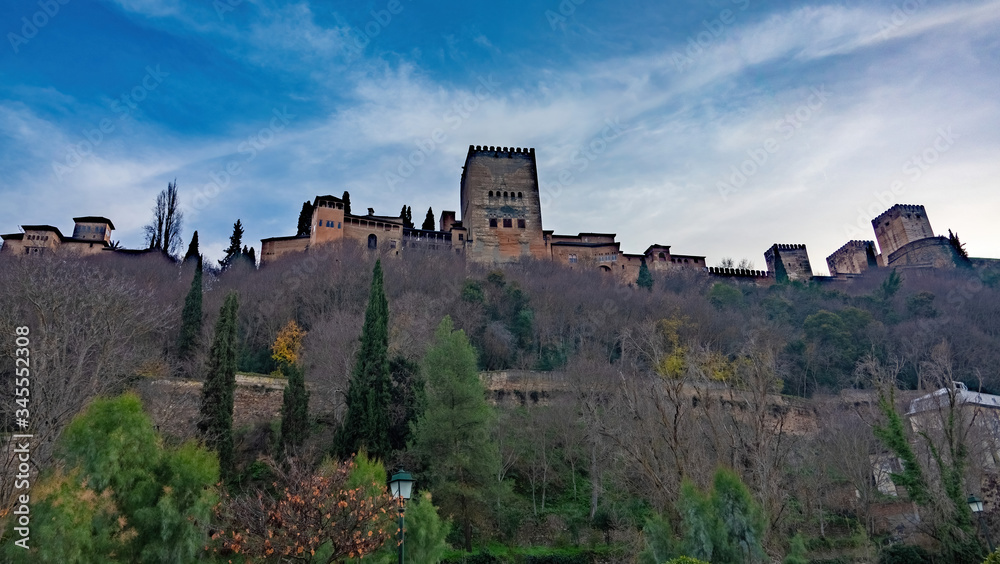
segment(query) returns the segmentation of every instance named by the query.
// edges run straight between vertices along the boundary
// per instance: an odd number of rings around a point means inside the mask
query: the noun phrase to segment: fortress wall
[[[867,241],[855,240],[849,242],[826,258],[831,275],[835,276],[839,274],[859,274],[874,266],[875,266],[874,241]]]

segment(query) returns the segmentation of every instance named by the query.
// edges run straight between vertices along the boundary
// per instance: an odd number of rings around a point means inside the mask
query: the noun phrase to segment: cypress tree
[[[422,225],[422,230],[434,230],[435,226],[434,214],[433,213],[432,208],[429,208],[426,216],[424,221]]]
[[[304,373],[301,367],[293,362],[282,364],[280,371],[287,377],[287,384],[284,391],[281,413],[281,423],[279,449],[279,453],[286,454],[301,446],[307,437],[309,429],[308,412],[309,393],[306,389],[304,381]]]
[[[407,224],[406,219],[406,212],[407,206],[403,204],[401,211],[400,217],[403,222],[404,227],[411,227]]]
[[[645,260],[643,260],[640,265],[639,273],[636,282],[637,286],[651,291],[653,287],[654,283],[653,279]]]
[[[405,216],[405,224],[410,228],[414,228],[415,226],[413,222],[412,215],[412,207],[407,206]]]
[[[209,359],[208,372],[203,388],[203,395],[198,428],[204,436],[209,447],[218,452],[221,476],[225,479],[232,476],[234,469],[234,450],[232,432],[232,418],[234,405],[235,377],[237,366],[237,331],[238,297],[237,292],[230,292],[226,297],[217,322]]]
[[[196,346],[202,327],[202,299],[203,295],[202,282],[202,259],[197,254],[197,263],[190,289],[186,297],[182,312],[181,329],[178,341],[178,355],[182,358],[187,358]],[[197,232],[192,243],[197,243]]]
[[[376,260],[361,338],[361,343],[347,393],[347,414],[334,439],[334,454],[345,460],[364,447],[372,457],[384,460],[390,451],[389,436],[390,425],[389,406],[391,399],[391,383],[388,353],[388,306],[383,284],[383,273],[380,261]]]
[[[349,192],[345,190],[343,193],[342,198],[344,205],[344,211],[345,215],[347,214],[351,214],[351,205],[350,196]]]
[[[298,220],[296,236],[301,237],[310,235],[312,221],[313,207],[310,202],[306,201],[303,204]]]
[[[192,238],[184,258],[185,262],[190,259],[199,258],[199,264],[200,266],[200,257],[198,233],[196,229],[193,234]],[[199,270],[201,269],[199,266]]]

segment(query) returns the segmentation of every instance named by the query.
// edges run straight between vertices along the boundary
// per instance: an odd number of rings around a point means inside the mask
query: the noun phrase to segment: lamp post
[[[979,499],[974,495],[970,494],[967,501],[971,511],[978,517],[980,528],[987,540],[990,552],[994,552],[994,547],[988,530],[985,526],[982,513],[983,511],[983,501]]]
[[[389,483],[391,494],[398,500],[399,506],[399,539],[398,560],[399,564],[403,564],[404,556],[404,544],[405,540],[404,531],[404,508],[406,500],[410,499],[413,485],[415,481],[410,474],[400,469],[401,470],[392,476]]]

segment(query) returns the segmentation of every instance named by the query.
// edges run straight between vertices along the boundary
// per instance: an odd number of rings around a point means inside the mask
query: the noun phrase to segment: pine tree
[[[310,202],[306,201],[303,204],[298,220],[296,236],[301,237],[310,235],[312,221],[313,207]]]
[[[654,281],[647,265],[645,261],[641,261],[639,272],[636,282],[637,286],[651,291],[654,285]]]
[[[196,254],[196,268],[189,292],[186,297],[182,312],[181,329],[178,341],[178,355],[182,358],[187,358],[196,347],[202,328],[202,298],[203,294],[202,281],[203,276],[202,267],[202,258]],[[198,243],[195,238],[192,243]]]
[[[435,226],[434,214],[431,208],[429,208],[426,216],[424,221],[422,225],[422,230],[434,230]]]
[[[221,475],[225,478],[232,477],[234,469],[234,450],[232,432],[232,419],[233,415],[238,342],[237,335],[238,295],[231,291],[225,298],[216,327],[210,354],[208,372],[203,388],[203,395],[198,428],[204,436],[209,447],[218,452]]]
[[[351,203],[350,196],[349,192],[345,190],[343,193],[342,198],[344,206],[344,215],[351,214]]]
[[[242,246],[242,238],[244,231],[240,220],[238,219],[234,225],[233,233],[230,238],[230,246],[225,250],[226,255],[223,259],[219,261],[220,267],[224,270],[229,268],[237,258],[241,256],[243,252]]]
[[[200,256],[198,234],[197,229],[193,234],[192,238],[184,258],[185,263],[190,259],[198,258],[200,264]]]
[[[415,426],[413,451],[423,463],[426,470],[421,479],[428,482],[444,514],[453,519],[462,527],[466,550],[471,550],[472,524],[478,514],[486,511],[485,492],[495,479],[492,475],[499,451],[489,435],[494,413],[487,403],[485,391],[479,377],[475,352],[463,330],[454,331],[450,317],[445,317],[436,330],[435,341],[423,361],[426,397],[425,408]]]
[[[389,410],[391,384],[388,354],[388,306],[384,291],[382,266],[379,260],[375,262],[369,298],[361,338],[361,346],[358,351],[347,394],[347,414],[334,439],[334,453],[342,459],[347,459],[364,447],[371,456],[384,460],[390,451],[389,436],[390,424]]]

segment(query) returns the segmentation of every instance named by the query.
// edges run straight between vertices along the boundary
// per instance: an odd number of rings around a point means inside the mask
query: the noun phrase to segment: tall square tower
[[[461,223],[467,231],[466,255],[476,262],[504,263],[526,257],[547,258],[547,249],[542,228],[539,190],[534,149],[508,147],[470,146],[461,181]]]

